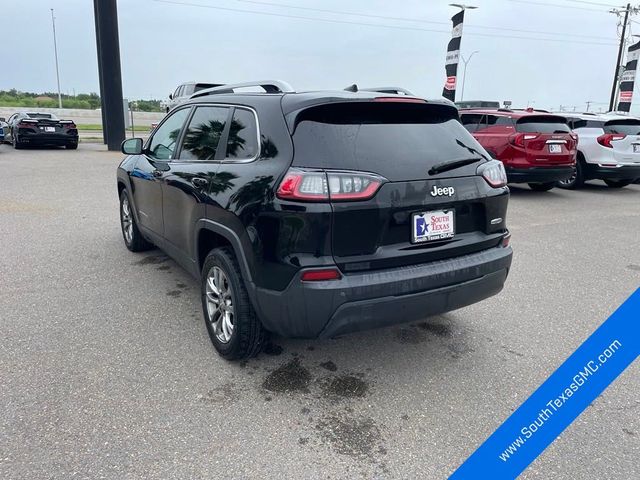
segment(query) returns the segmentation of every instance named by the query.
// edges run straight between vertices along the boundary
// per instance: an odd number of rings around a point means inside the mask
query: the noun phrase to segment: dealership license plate
[[[640,144],[633,144],[633,153],[640,153]]]
[[[549,145],[548,145],[550,154],[551,153],[561,153],[562,149],[561,150],[561,145],[557,144],[551,144]]]
[[[412,243],[419,243],[450,238],[454,236],[455,231],[454,220],[454,210],[439,210],[414,214],[412,215]]]
[[[44,128],[45,132],[55,132],[55,127],[50,127],[48,126]]]

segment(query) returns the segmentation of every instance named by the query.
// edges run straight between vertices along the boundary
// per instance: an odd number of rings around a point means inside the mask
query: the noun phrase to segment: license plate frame
[[[421,244],[441,240],[452,239],[455,235],[455,209],[442,209],[437,210],[413,213],[411,217],[412,228],[411,239],[411,244]]]
[[[48,133],[54,133],[56,131],[55,127],[49,126],[45,126],[44,129],[45,132]]]
[[[633,153],[640,153],[640,144],[632,144]]]

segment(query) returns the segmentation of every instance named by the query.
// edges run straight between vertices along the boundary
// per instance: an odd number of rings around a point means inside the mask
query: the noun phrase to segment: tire
[[[65,145],[66,149],[74,150],[78,148],[78,144],[76,143],[72,144],[69,144]]]
[[[153,248],[153,244],[144,239],[137,226],[130,199],[127,190],[123,189],[120,195],[120,221],[123,238],[126,248],[133,252],[140,252]]]
[[[618,180],[604,179],[605,184],[610,188],[622,188],[632,183],[633,181],[632,179],[622,180]]]
[[[545,183],[530,183],[528,184],[530,188],[534,191],[539,192],[543,192],[548,191],[552,189],[558,185],[558,182],[547,182]]]
[[[207,255],[202,269],[201,282],[201,294],[203,313],[206,327],[212,343],[220,356],[228,360],[237,360],[256,356],[262,349],[266,342],[267,333],[257,316],[249,298],[235,254],[230,247],[215,248]],[[222,309],[218,305],[225,305]]]
[[[584,184],[583,163],[582,155],[579,153],[576,163],[576,169],[574,175],[567,180],[558,182],[558,185],[560,188],[573,190],[581,188]]]

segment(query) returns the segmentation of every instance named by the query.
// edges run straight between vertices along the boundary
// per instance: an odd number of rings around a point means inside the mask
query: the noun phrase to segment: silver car
[[[167,113],[180,104],[189,99],[192,94],[198,91],[210,88],[221,86],[222,84],[190,82],[186,82],[178,86],[174,92],[169,95],[169,101],[167,102],[166,111]]]

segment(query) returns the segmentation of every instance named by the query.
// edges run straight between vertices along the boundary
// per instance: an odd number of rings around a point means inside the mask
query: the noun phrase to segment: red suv
[[[544,191],[551,189],[560,181],[570,178],[573,174],[576,162],[577,144],[577,137],[568,126],[566,118],[530,109],[524,110],[490,109],[466,109],[460,111],[461,121],[466,128],[493,157],[504,163],[509,183],[528,183],[533,190]]]

